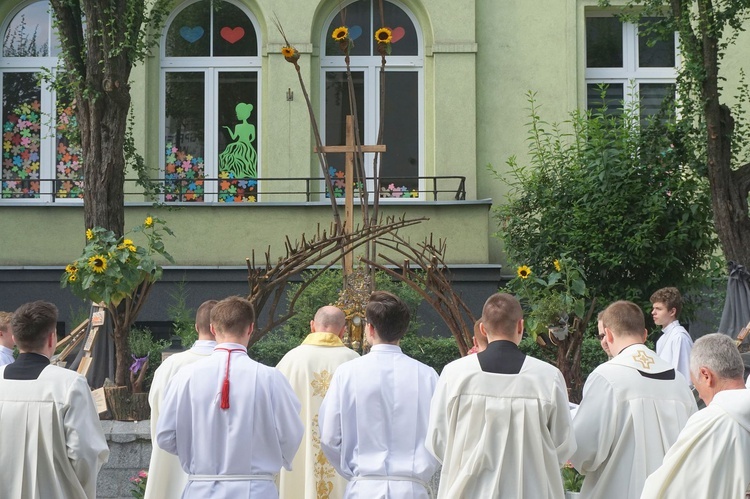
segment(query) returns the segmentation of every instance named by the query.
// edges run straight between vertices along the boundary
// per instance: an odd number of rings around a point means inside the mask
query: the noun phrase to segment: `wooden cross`
[[[354,184],[353,180],[354,176],[354,153],[381,152],[386,152],[386,145],[362,145],[358,146],[355,144],[354,119],[352,115],[346,115],[346,144],[337,146],[324,146],[319,149],[315,147],[315,152],[332,153],[345,153],[345,224],[344,229],[346,234],[351,234],[353,227],[353,198]],[[352,249],[348,248],[344,255],[344,276],[349,276],[353,270],[353,262],[351,250]],[[376,185],[376,190],[375,195],[379,195]],[[336,195],[331,191],[330,196]]]

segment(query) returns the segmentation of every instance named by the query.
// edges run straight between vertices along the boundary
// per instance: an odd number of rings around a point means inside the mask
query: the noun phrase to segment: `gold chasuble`
[[[279,498],[284,499],[342,499],[347,483],[345,479],[337,474],[321,450],[318,422],[318,412],[336,368],[343,363],[358,357],[358,354],[345,346],[336,334],[324,332],[316,332],[309,334],[301,345],[293,349],[282,358],[277,367],[289,381],[302,406],[300,415],[305,428],[302,443],[292,463],[292,471],[281,470],[279,482]]]

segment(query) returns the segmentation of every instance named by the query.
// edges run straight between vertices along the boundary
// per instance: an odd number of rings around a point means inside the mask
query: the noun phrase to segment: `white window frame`
[[[262,170],[261,155],[263,127],[260,122],[262,86],[261,56],[223,57],[165,57],[167,31],[180,12],[189,6],[202,0],[195,0],[182,4],[171,12],[163,28],[160,43],[160,54],[159,141],[160,149],[159,167],[160,181],[165,185],[166,158],[164,153],[166,146],[165,134],[166,120],[166,73],[187,72],[203,72],[205,76],[204,101],[205,120],[204,151],[204,176],[215,180],[204,180],[204,200],[200,202],[183,202],[187,205],[210,203],[218,203],[219,180],[218,149],[219,138],[218,115],[218,81],[220,73],[229,72],[257,72],[257,103],[253,103],[255,113],[258,118],[258,126],[256,130],[257,175],[260,180]],[[257,38],[258,53],[261,53],[261,33],[259,24],[254,14],[242,4],[229,0],[212,0],[230,3],[244,12],[252,24]],[[259,180],[256,189],[256,202],[260,202]],[[209,53],[213,53],[213,36],[210,38]],[[183,204],[178,201],[163,201],[168,204]],[[209,22],[213,28],[213,17]],[[209,9],[212,17],[213,9]]]
[[[653,68],[639,68],[638,53],[639,40],[638,31],[638,25],[630,22],[623,22],[622,36],[623,50],[623,66],[619,68],[593,68],[585,67],[585,88],[584,95],[588,103],[588,86],[592,84],[623,84],[623,99],[626,107],[630,105],[639,103],[639,92],[640,84],[675,84],[678,73],[678,68],[681,63],[679,39],[678,34],[674,33],[675,43],[675,67]],[[595,17],[616,17],[613,12],[586,12],[585,16],[586,20]],[[584,30],[584,47],[587,52],[586,38],[585,27]],[[583,61],[587,61],[586,52]]]
[[[39,162],[40,192],[38,197],[32,198],[3,198],[0,192],[0,203],[55,204],[70,204],[79,205],[83,203],[83,198],[56,198],[55,184],[57,180],[56,176],[57,122],[57,96],[49,81],[43,79],[40,84],[40,139]],[[2,57],[2,45],[0,45],[0,93],[4,87],[4,78],[7,73],[41,73],[42,69],[47,69],[54,73],[60,59],[56,56],[36,57]],[[0,24],[0,35],[4,36],[10,24],[24,9],[39,1],[33,0],[18,4]],[[59,54],[58,41],[50,12],[47,37],[49,43],[48,47],[51,54]],[[46,1],[49,10],[52,6]],[[0,94],[0,109],[2,100]]]
[[[409,18],[414,25],[417,36],[418,55],[414,56],[386,56],[386,72],[417,72],[418,92],[418,152],[419,156],[418,169],[418,176],[422,178],[425,174],[425,135],[424,102],[425,98],[424,83],[424,42],[421,26],[412,12],[400,2],[388,0],[402,10]],[[350,56],[350,68],[352,73],[364,72],[365,101],[364,106],[365,117],[364,145],[372,145],[376,143],[379,128],[380,108],[380,78],[381,56],[377,54],[370,56]],[[326,31],[341,9],[357,0],[337,5],[324,22],[320,40],[320,58],[321,72],[320,76],[321,128],[325,134],[326,126],[326,73],[331,72],[347,72],[343,55],[330,56],[325,54],[325,48],[331,34]],[[380,202],[394,202],[406,200],[425,201],[425,179],[420,179],[418,183],[419,198],[380,198]],[[373,176],[372,167],[375,153],[364,153],[364,163],[366,176]],[[373,180],[367,180],[367,191],[375,196]],[[371,9],[370,26],[377,26],[373,21],[375,9]],[[341,144],[328,144],[323,136],[324,145],[343,145]],[[320,190],[324,191],[325,187],[321,181]]]

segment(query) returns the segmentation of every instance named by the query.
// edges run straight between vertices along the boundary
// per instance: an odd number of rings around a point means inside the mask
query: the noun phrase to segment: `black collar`
[[[13,380],[36,380],[44,369],[50,364],[50,360],[43,355],[35,353],[20,353],[15,362],[7,365],[4,370],[4,379]]]
[[[480,365],[483,371],[492,373],[503,374],[518,374],[523,366],[526,356],[518,347],[514,342],[506,340],[496,340],[489,343],[487,348],[483,351],[477,354]]]

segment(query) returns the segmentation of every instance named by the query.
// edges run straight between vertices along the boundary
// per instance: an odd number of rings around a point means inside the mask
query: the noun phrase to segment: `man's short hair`
[[[11,322],[13,315],[13,313],[2,311],[0,311],[0,332],[7,333],[11,330]]]
[[[481,333],[480,328],[482,322],[482,317],[474,322],[473,336],[476,340],[476,343],[480,346],[486,348],[488,344],[488,340],[486,336]]]
[[[367,321],[372,324],[381,340],[390,343],[400,340],[406,333],[409,325],[411,313],[406,303],[397,296],[391,293],[383,291],[375,291],[370,296],[365,312]]]
[[[523,317],[523,311],[519,301],[512,295],[505,293],[495,293],[488,298],[484,304],[481,319],[486,331],[493,336],[499,336],[510,338],[515,336],[517,324]]]
[[[35,301],[21,305],[14,313],[11,322],[11,326],[16,343],[21,351],[31,351],[38,350],[43,347],[50,332],[55,331],[58,315],[58,309],[54,304],[43,301]]]
[[[610,329],[614,336],[620,337],[627,336],[641,337],[645,330],[645,319],[644,314],[640,307],[631,301],[620,300],[609,305],[602,313],[601,318],[604,327]]]
[[[238,337],[242,336],[255,321],[255,312],[252,304],[245,298],[238,296],[231,296],[220,301],[215,304],[210,313],[210,322],[220,334]]]
[[[218,302],[217,300],[209,300],[202,303],[197,310],[195,322],[197,330],[199,334],[207,335],[210,334],[210,315],[213,308]]]
[[[665,305],[668,311],[674,308],[676,311],[675,317],[679,317],[683,304],[683,300],[679,290],[675,287],[666,287],[658,290],[651,295],[650,300],[652,304],[659,302]]]
[[[346,317],[343,311],[334,306],[324,306],[317,311],[313,319],[316,325],[316,329],[320,332],[325,331],[338,334],[346,324]]]
[[[690,371],[695,374],[702,367],[708,368],[720,378],[725,379],[744,379],[744,363],[735,343],[729,336],[721,333],[711,333],[700,338],[694,343],[690,357]]]

